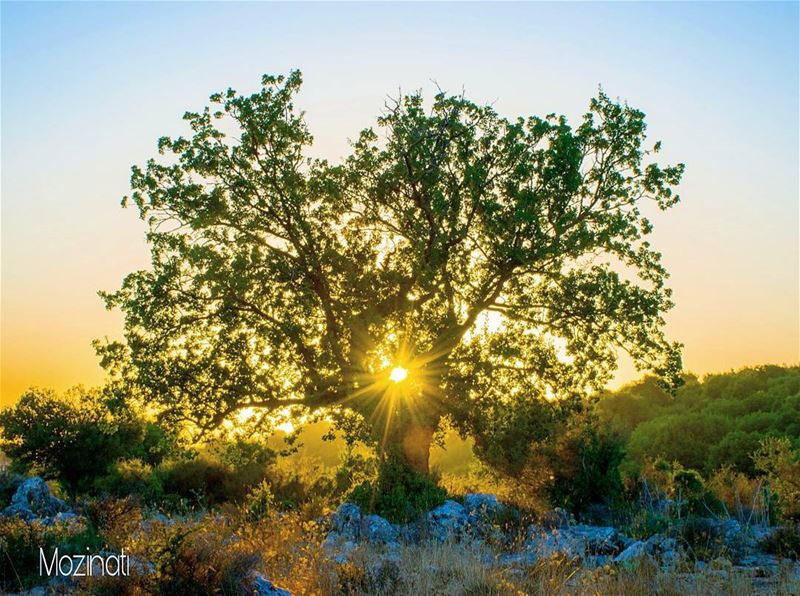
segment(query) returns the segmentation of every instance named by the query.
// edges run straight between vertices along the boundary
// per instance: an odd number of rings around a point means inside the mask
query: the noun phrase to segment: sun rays
[[[399,383],[405,380],[408,376],[408,370],[401,366],[395,366],[391,371],[389,377],[390,381],[395,383]]]

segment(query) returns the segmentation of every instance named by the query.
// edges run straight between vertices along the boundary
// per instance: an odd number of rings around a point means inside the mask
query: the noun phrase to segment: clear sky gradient
[[[387,96],[401,89],[463,89],[474,100],[491,102],[507,117],[558,112],[577,120],[600,83],[611,96],[623,98],[647,113],[651,139],[664,141],[664,160],[687,163],[680,206],[655,219],[654,245],[663,252],[678,306],[667,316],[671,337],[685,343],[685,367],[700,374],[762,363],[798,362],[798,224],[798,3],[337,4],[173,3],[3,4],[2,8],[2,287],[0,351],[0,404],[10,404],[32,383],[62,389],[77,383],[96,384],[103,378],[90,345],[92,338],[121,336],[121,315],[105,311],[96,290],[117,288],[124,274],[148,264],[143,224],[118,202],[128,189],[129,167],[153,155],[158,136],[183,133],[182,112],[201,108],[210,93],[231,86],[247,93],[257,88],[261,74],[302,69],[306,83],[299,99],[316,139],[314,154],[336,160],[347,152],[347,140],[375,120]],[[633,372],[624,367],[618,379],[629,379]]]

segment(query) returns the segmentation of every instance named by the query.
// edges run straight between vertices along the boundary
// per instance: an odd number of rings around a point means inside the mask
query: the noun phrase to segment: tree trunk
[[[427,475],[429,474],[429,464],[430,450],[435,429],[435,427],[430,425],[411,425],[405,429],[405,431],[399,442],[399,454],[406,465],[411,469],[420,473]]]

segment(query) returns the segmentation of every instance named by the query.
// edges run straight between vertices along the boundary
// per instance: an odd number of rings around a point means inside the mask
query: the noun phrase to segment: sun
[[[408,369],[398,366],[392,369],[389,376],[390,380],[396,383],[399,383],[406,379],[408,375]]]

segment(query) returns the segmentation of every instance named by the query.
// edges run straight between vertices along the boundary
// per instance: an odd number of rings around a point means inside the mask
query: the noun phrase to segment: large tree
[[[125,344],[110,343],[99,348],[109,368],[124,360],[125,376],[162,416],[208,432],[245,411],[268,424],[276,413],[324,412],[349,431],[364,429],[416,469],[426,471],[432,435],[444,416],[464,434],[474,436],[480,454],[503,462],[519,454],[518,443],[534,437],[558,408],[607,383],[622,349],[641,367],[673,380],[681,368],[679,346],[664,340],[662,314],[672,306],[659,256],[645,239],[652,226],[639,209],[647,201],[664,210],[679,200],[671,188],[679,182],[684,166],[663,167],[649,161],[660,145],[646,149],[644,113],[599,94],[577,128],[556,116],[504,119],[491,107],[439,92],[427,106],[419,92],[388,103],[375,128],[364,130],[352,144],[352,154],[338,165],[305,156],[313,138],[292,101],[302,82],[299,71],[285,77],[264,76],[260,91],[246,97],[232,90],[210,96],[211,107],[184,116],[192,135],[158,140],[161,157],[133,170],[131,199],[148,225],[153,267],[128,275],[119,291],[105,296],[109,308],[120,307],[125,315]]]

